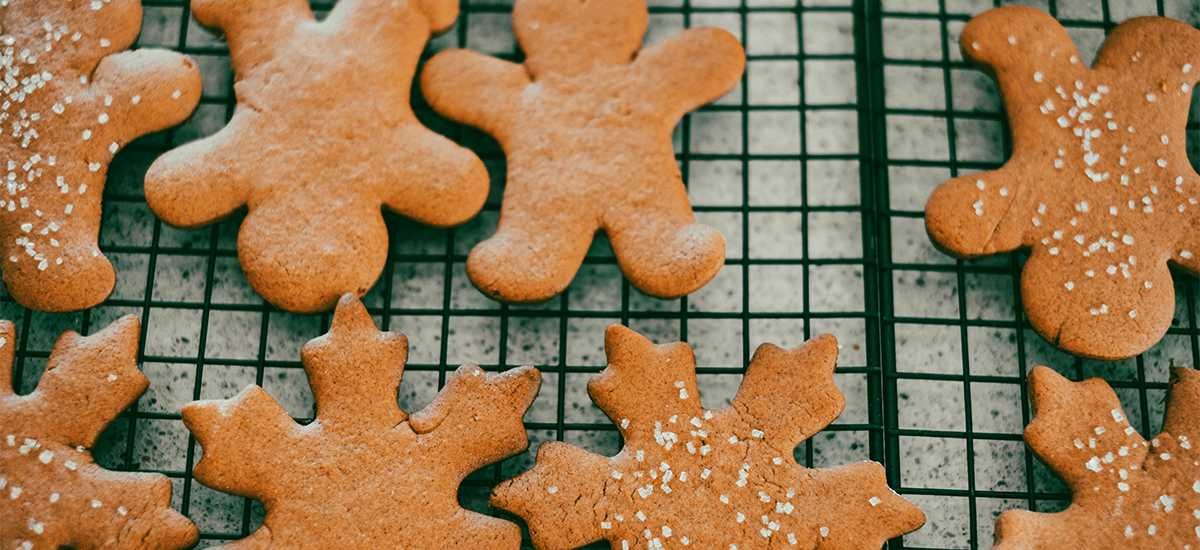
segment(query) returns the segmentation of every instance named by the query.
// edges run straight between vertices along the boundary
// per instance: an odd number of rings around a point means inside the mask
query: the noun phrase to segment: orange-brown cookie
[[[68,1],[14,0],[0,7],[0,129],[0,177],[7,192],[0,192],[0,241],[4,242],[0,265],[8,292],[24,306],[42,311],[61,312],[89,308],[105,300],[115,287],[114,268],[98,249],[102,194],[108,165],[116,152],[135,138],[179,124],[195,109],[200,97],[201,81],[198,69],[190,59],[177,53],[150,49],[122,53],[135,41],[141,27],[142,7],[138,0],[86,0]]]
[[[102,431],[148,388],[148,381],[136,366],[139,326],[137,318],[127,315],[89,338],[67,331],[56,341],[37,389],[29,395],[16,395],[13,388],[12,372],[16,334],[12,322],[0,321],[0,548],[20,550],[57,550],[62,548],[128,550],[174,550],[188,547],[198,540],[197,527],[170,507],[172,483],[162,474],[108,471],[95,463],[89,449]]]
[[[221,221],[245,206],[249,210],[238,237],[239,260],[251,286],[271,304],[292,312],[309,313],[331,309],[343,293],[365,294],[378,278],[386,262],[388,237],[380,205],[437,228],[461,224],[480,211],[488,193],[489,179],[482,162],[469,151],[422,126],[409,106],[410,87],[419,57],[431,33],[445,31],[456,21],[458,0],[341,0],[323,22],[316,22],[307,0],[195,0],[190,5],[197,22],[226,36],[235,73],[238,106],[227,127],[214,135],[169,152],[152,165],[145,179],[146,198],[153,211],[169,224],[190,229]]]
[[[1001,514],[996,525],[996,550],[1057,550],[1063,548],[1087,548],[1095,550],[1141,549],[1146,550],[1200,548],[1200,373],[1187,368],[1173,368],[1162,433],[1147,443],[1130,425],[1116,395],[1102,379],[1094,378],[1075,384],[1045,367],[1036,367],[1028,380],[1034,416],[1023,436],[1032,452],[1063,480],[1072,494],[1072,504],[1065,511],[1049,514],[1014,509]]]
[[[231,400],[195,402],[183,407],[183,421],[203,445],[204,455],[193,471],[195,479],[215,489],[260,500],[266,511],[262,527],[231,548],[307,548],[518,549],[522,533],[516,524],[462,509],[456,499],[459,483],[472,471],[525,450],[529,444],[521,418],[539,390],[540,373],[528,367],[490,375],[473,365],[460,366],[428,407],[410,416],[397,406],[397,391],[407,353],[407,340],[403,335],[378,331],[366,309],[350,294],[338,303],[330,332],[305,344],[301,354],[317,405],[316,421],[300,426],[260,387],[251,385]]]
[[[1114,28],[1101,47],[1092,70],[1083,65],[1066,31],[1050,16],[1033,8],[1014,6],[989,10],[968,22],[960,40],[967,60],[996,78],[1012,130],[1013,157],[999,170],[955,178],[936,188],[926,207],[926,228],[936,246],[959,258],[972,258],[1026,248],[1032,253],[1022,272],[1021,290],[1024,309],[1035,330],[1045,339],[1068,352],[1089,358],[1116,360],[1140,354],[1159,340],[1170,325],[1175,305],[1168,261],[1192,274],[1200,274],[1200,178],[1190,165],[1185,148],[1185,128],[1192,88],[1200,79],[1200,31],[1182,22],[1156,17],[1136,17]]]
[[[724,263],[724,243],[718,232],[695,222],[671,145],[671,131],[684,114],[725,94],[738,82],[745,63],[744,50],[731,34],[716,28],[690,29],[643,50],[640,45],[648,21],[644,0],[516,0],[512,27],[527,58],[522,66],[462,50],[442,52],[430,59],[421,76],[422,92],[436,112],[489,133],[497,139],[507,155],[507,180],[497,234],[473,248],[466,267],[472,283],[488,296],[514,304],[546,301],[564,290],[576,274],[597,230],[606,231],[623,273],[639,291],[668,299],[691,293],[712,279]]]
[[[795,463],[794,448],[835,419],[844,407],[844,398],[831,380],[837,356],[836,339],[825,334],[789,351],[765,343],[755,353],[731,407],[714,411],[703,409],[698,393],[694,357],[688,344],[655,345],[624,326],[609,326],[605,343],[609,366],[587,385],[590,397],[619,427],[625,447],[613,458],[596,455],[565,443],[547,442],[540,447],[534,469],[496,487],[490,502],[527,520],[534,546],[540,550],[575,548],[605,538],[614,549],[739,549],[792,548],[855,549],[880,548],[887,539],[918,529],[925,521],[922,512],[888,488],[882,465],[868,461],[830,469],[809,469]]]

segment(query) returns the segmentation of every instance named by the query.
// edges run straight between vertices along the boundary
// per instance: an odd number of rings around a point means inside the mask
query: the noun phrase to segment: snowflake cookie
[[[316,420],[305,426],[297,424],[262,388],[252,385],[230,400],[192,402],[183,408],[183,421],[201,442],[205,454],[192,473],[198,481],[215,489],[260,500],[267,511],[261,528],[230,547],[267,549],[394,548],[430,549],[458,547],[477,549],[517,549],[522,535],[517,525],[463,509],[456,500],[459,483],[472,471],[525,450],[529,444],[521,418],[540,388],[540,373],[528,367],[490,375],[472,364],[458,368],[429,406],[410,416],[397,406],[397,391],[408,350],[405,336],[377,330],[370,315],[357,299],[348,294],[339,301],[330,332],[305,344],[301,355],[316,402]]]
[[[89,450],[104,429],[147,389],[149,383],[136,364],[140,322],[134,316],[125,316],[88,338],[73,332],[63,333],[55,344],[36,390],[28,395],[16,395],[12,382],[14,351],[17,341],[12,322],[0,321],[0,548],[7,550],[59,550],[65,548],[108,550],[174,550],[188,547],[198,541],[197,527],[170,507],[172,484],[161,474],[108,471],[95,463]]]
[[[865,549],[881,547],[886,540],[917,529],[925,522],[922,512],[888,488],[882,465],[868,461],[829,469],[809,469],[795,463],[793,449],[835,419],[844,407],[844,398],[832,381],[838,347],[833,336],[820,336],[791,351],[764,343],[755,353],[731,407],[706,411],[699,400],[693,352],[687,344],[656,345],[629,329],[615,324],[606,331],[607,368],[587,385],[590,397],[619,427],[625,446],[614,458],[599,456],[565,443],[547,442],[540,447],[534,469],[496,487],[490,502],[527,520],[533,542],[538,550],[569,550],[605,538],[614,549],[691,548],[713,550],[783,548]]]
[[[1013,509],[1002,514],[996,523],[996,550],[1057,550],[1063,548],[1088,548],[1094,550],[1119,550],[1200,549],[1200,438],[1194,449],[1192,439],[1200,437],[1200,373],[1192,369],[1172,367],[1162,433],[1148,442],[1130,425],[1116,395],[1102,379],[1094,378],[1074,384],[1047,367],[1037,367],[1031,372],[1028,383],[1035,416],[1023,436],[1032,452],[1065,482],[1072,495],[1072,504],[1065,511],[1047,514]]]
[[[1020,279],[1024,309],[1035,330],[1049,342],[1075,355],[1104,360],[1119,360],[1141,353],[1156,343],[1171,325],[1175,302],[1168,262],[1193,275],[1200,274],[1200,179],[1187,158],[1185,129],[1193,87],[1200,79],[1200,30],[1178,21],[1155,17],[1132,18],[1113,29],[1098,52],[1093,68],[1084,67],[1068,34],[1052,17],[1031,7],[1013,6],[990,10],[972,19],[962,31],[961,44],[965,58],[997,79],[1012,131],[1013,157],[999,170],[957,177],[938,186],[926,206],[926,228],[936,246],[959,258],[973,258],[1025,248],[1031,252]]]
[[[485,166],[473,153],[420,124],[410,105],[410,89],[419,58],[431,34],[449,30],[458,15],[458,0],[341,0],[320,23],[304,0],[191,0],[190,6],[197,23],[223,35],[230,49],[238,106],[227,126],[215,134],[166,153],[151,166],[145,178],[146,201],[157,216],[173,226],[191,229],[213,224],[245,211],[238,238],[239,261],[251,287],[270,303],[291,312],[313,313],[332,309],[343,293],[366,294],[384,269],[388,250],[388,233],[381,206],[432,227],[461,225],[481,210],[491,186]]]
[[[0,269],[8,292],[23,306],[42,311],[61,312],[85,309],[101,303],[111,294],[115,283],[115,269],[98,248],[102,195],[109,163],[121,148],[140,136],[177,125],[192,113],[201,95],[201,77],[195,63],[179,53],[152,49],[124,51],[133,44],[141,28],[142,6],[138,0],[6,0],[0,3],[0,173],[6,192],[0,192],[0,238],[3,242]]]

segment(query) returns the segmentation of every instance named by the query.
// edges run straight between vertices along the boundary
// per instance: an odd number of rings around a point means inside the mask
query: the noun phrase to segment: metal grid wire
[[[932,187],[951,176],[998,167],[1009,153],[1001,106],[988,79],[961,61],[956,35],[970,15],[993,6],[993,0],[788,0],[651,0],[650,42],[692,26],[717,25],[733,32],[748,48],[748,69],[737,91],[685,118],[675,133],[676,155],[700,221],[723,231],[730,255],[718,278],[696,294],[672,302],[649,299],[628,287],[602,237],[567,293],[541,306],[508,308],[481,296],[466,280],[464,265],[469,248],[495,229],[504,174],[504,156],[491,139],[434,116],[414,91],[416,113],[425,123],[475,150],[493,173],[493,194],[480,218],[456,229],[432,231],[385,212],[392,242],[385,272],[364,300],[382,329],[405,333],[413,344],[399,401],[411,412],[428,402],[453,368],[470,360],[494,371],[531,363],[544,372],[544,387],[526,419],[531,441],[564,440],[608,456],[620,449],[617,431],[586,398],[585,382],[603,367],[602,337],[607,323],[624,323],[660,342],[689,341],[696,348],[704,405],[717,408],[730,400],[754,347],[766,340],[789,348],[820,332],[832,332],[843,344],[836,380],[849,401],[843,417],[795,451],[802,465],[825,467],[868,459],[884,463],[892,486],[927,512],[927,527],[890,543],[889,548],[989,548],[994,516],[1011,507],[1050,511],[1065,507],[1066,491],[1024,448],[1019,435],[1030,417],[1023,380],[1030,366],[1046,363],[1074,379],[1099,375],[1116,387],[1132,423],[1144,434],[1155,434],[1161,419],[1167,360],[1184,366],[1200,363],[1196,280],[1179,279],[1177,318],[1164,342],[1137,359],[1111,365],[1075,359],[1050,348],[1032,332],[1018,307],[1020,254],[970,262],[954,261],[934,251],[924,234],[921,209]],[[302,422],[312,418],[312,399],[300,370],[299,347],[328,328],[331,316],[297,317],[265,305],[246,284],[236,260],[237,220],[194,232],[176,231],[153,218],[141,194],[143,172],[162,151],[221,129],[236,105],[226,48],[188,17],[187,0],[148,0],[140,47],[165,47],[190,54],[204,73],[205,93],[194,119],[178,130],[144,138],[120,153],[110,169],[100,246],[118,269],[117,290],[105,305],[72,315],[27,312],[4,296],[0,316],[17,321],[20,335],[15,379],[31,392],[59,331],[93,332],[122,314],[135,313],[143,320],[138,362],[151,380],[151,390],[104,435],[95,456],[107,468],[165,473],[174,482],[173,504],[200,526],[203,547],[245,537],[262,521],[261,505],[204,488],[189,476],[201,450],[179,420],[179,407],[191,399],[230,397],[250,382],[261,385]],[[1200,8],[1194,0],[1033,2],[1063,20],[1088,60],[1106,31],[1130,16],[1155,12],[1197,24]],[[515,61],[521,58],[507,26],[512,3],[464,1],[456,28],[433,41],[431,50],[466,46]],[[485,505],[491,486],[530,467],[528,453],[474,473],[464,484],[459,498],[467,508],[519,521]],[[1199,131],[1194,110],[1187,137],[1194,165]],[[324,14],[333,2],[317,2],[313,8]]]

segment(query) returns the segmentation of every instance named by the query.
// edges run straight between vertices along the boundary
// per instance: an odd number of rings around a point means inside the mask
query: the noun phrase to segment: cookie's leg
[[[1108,262],[1098,259],[1091,265],[1082,258],[1069,264],[1059,256],[1051,255],[1045,247],[1034,247],[1022,271],[1021,291],[1024,310],[1034,328],[1043,338],[1070,353],[1084,357],[1108,361],[1121,360],[1140,353],[1157,342],[1170,326],[1175,305],[1172,279],[1163,261],[1146,260],[1128,269],[1129,278],[1121,271],[1109,272]]]
[[[1033,177],[1023,177],[1006,168],[996,171],[959,177],[946,181],[937,187],[928,200],[925,210],[926,229],[932,241],[939,250],[956,257],[968,259],[1011,251],[1021,246],[1024,236],[1023,227],[1032,227],[1032,217],[1027,215],[1027,202],[1022,195],[1021,185],[1039,181]],[[1018,223],[1009,223],[1009,219],[1015,219]]]
[[[365,198],[351,196],[317,197],[293,194],[275,194],[270,202],[259,205],[251,210],[242,225],[238,240],[239,260],[250,284],[264,299],[282,309],[297,313],[315,313],[331,309],[343,294],[352,293],[361,298],[378,279],[386,261],[388,234],[377,204]]]
[[[497,234],[473,247],[467,262],[467,271],[472,283],[486,295],[501,301],[518,304],[545,302],[565,290],[583,262],[598,226],[592,219],[577,214],[579,209],[569,197],[547,197],[542,203],[517,205],[506,195]]]
[[[427,225],[445,227],[460,225],[476,215],[484,205],[490,188],[489,176],[482,162],[469,150],[417,124],[406,124],[395,132],[394,146],[380,150],[381,158],[373,165],[378,168],[373,178],[384,205],[401,214]]]
[[[632,284],[644,293],[664,299],[676,298],[693,292],[709,282],[723,266],[725,255],[725,245],[722,237],[716,230],[696,223],[681,185],[677,193],[667,193],[668,197],[656,197],[651,201],[638,201],[615,206],[605,214],[604,225],[622,271]]]

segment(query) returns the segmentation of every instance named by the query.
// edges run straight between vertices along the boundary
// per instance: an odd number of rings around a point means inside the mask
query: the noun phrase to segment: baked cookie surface
[[[606,333],[607,368],[588,383],[588,394],[619,428],[625,447],[614,457],[600,456],[562,442],[543,443],[533,469],[496,487],[490,503],[526,519],[535,548],[542,550],[576,548],[601,539],[623,549],[680,548],[712,549],[811,548],[850,549],[880,548],[887,539],[918,529],[925,521],[922,512],[888,488],[881,464],[861,462],[830,469],[809,469],[795,463],[794,448],[837,418],[846,401],[831,379],[837,356],[837,340],[824,334],[791,351],[765,343],[755,353],[731,407],[708,411],[700,404],[693,353],[687,344],[656,345],[628,328],[614,324]]]
[[[14,352],[17,342],[14,324],[0,321],[0,547],[25,550],[71,548],[114,550],[177,550],[193,545],[198,539],[197,529],[191,522],[170,507],[172,483],[162,474],[108,471],[95,463],[90,452],[98,436],[120,413],[146,391],[149,382],[136,365],[140,324],[135,316],[125,316],[90,337],[67,331],[58,338],[36,390],[28,395],[16,395],[12,382]]]
[[[247,538],[230,544],[230,548],[462,548],[517,549],[522,535],[516,524],[463,509],[456,500],[459,484],[470,472],[523,451],[529,444],[521,418],[540,388],[540,373],[527,367],[492,375],[473,365],[459,367],[430,405],[411,416],[397,406],[397,392],[408,348],[404,335],[378,331],[366,309],[350,294],[339,302],[330,332],[305,344],[301,354],[316,402],[316,419],[308,425],[300,426],[261,387],[252,385],[230,400],[193,402],[183,408],[183,420],[202,445],[205,454],[193,471],[194,478],[214,489],[260,500],[267,511],[261,527]]]
[[[642,49],[648,14],[643,0],[599,0],[595,1],[519,0],[513,6],[513,29],[527,59],[522,66],[464,50],[442,51],[430,60],[421,74],[422,92],[436,112],[494,135],[506,153],[508,171],[498,232],[472,249],[466,267],[473,284],[488,296],[509,303],[542,303],[563,291],[575,276],[597,231],[606,232],[624,274],[636,288],[654,297],[673,298],[691,293],[712,279],[723,265],[726,250],[719,232],[695,222],[671,145],[671,131],[684,114],[731,91],[742,75],[746,57],[736,38],[719,28],[693,28]]]
[[[1051,16],[1032,8],[1013,6],[990,10],[972,19],[962,31],[963,56],[997,80],[1012,131],[1013,157],[999,170],[953,178],[937,188],[926,205],[926,229],[939,249],[959,258],[973,258],[1025,248],[1032,254],[1022,270],[1021,291],[1025,312],[1036,331],[1049,342],[1075,355],[1104,360],[1121,360],[1143,352],[1159,340],[1171,324],[1175,302],[1168,262],[1193,275],[1200,274],[1200,181],[1187,156],[1185,128],[1193,87],[1200,79],[1200,31],[1182,22],[1156,17],[1138,17],[1122,23],[1110,32],[1090,69],[1083,65],[1066,31]]]
[[[490,182],[482,162],[473,153],[424,127],[416,118],[410,106],[410,86],[420,54],[431,34],[449,29],[458,14],[456,0],[342,0],[324,21],[317,22],[306,0],[197,0],[190,5],[197,22],[226,36],[233,65],[238,106],[227,126],[214,135],[168,152],[152,165],[145,179],[146,200],[156,215],[176,227],[195,228],[221,221],[247,208],[238,238],[239,261],[251,286],[270,303],[291,312],[312,313],[331,309],[343,293],[365,294],[381,274],[386,261],[388,240],[381,205],[426,225],[446,227],[464,223],[484,206]]]
[[[1062,548],[1125,549],[1200,548],[1200,457],[1200,445],[1192,442],[1200,433],[1200,373],[1188,368],[1172,368],[1162,433],[1147,442],[1130,424],[1116,395],[1104,380],[1093,378],[1074,384],[1047,367],[1037,367],[1031,372],[1028,383],[1035,416],[1024,432],[1025,441],[1034,454],[1065,482],[1072,495],[1072,504],[1064,511],[1050,514],[1011,509],[1000,516],[996,525],[996,550],[1050,550]]]
[[[190,115],[200,100],[201,78],[195,63],[182,54],[152,49],[127,50],[135,41],[141,28],[142,10],[139,0],[78,1],[12,0],[0,9],[0,125],[5,129],[0,138],[5,193],[0,193],[0,240],[3,244],[0,266],[8,293],[24,306],[41,311],[62,312],[85,309],[101,303],[114,291],[115,269],[98,248],[102,197],[109,163],[121,148],[140,136],[177,125]]]

